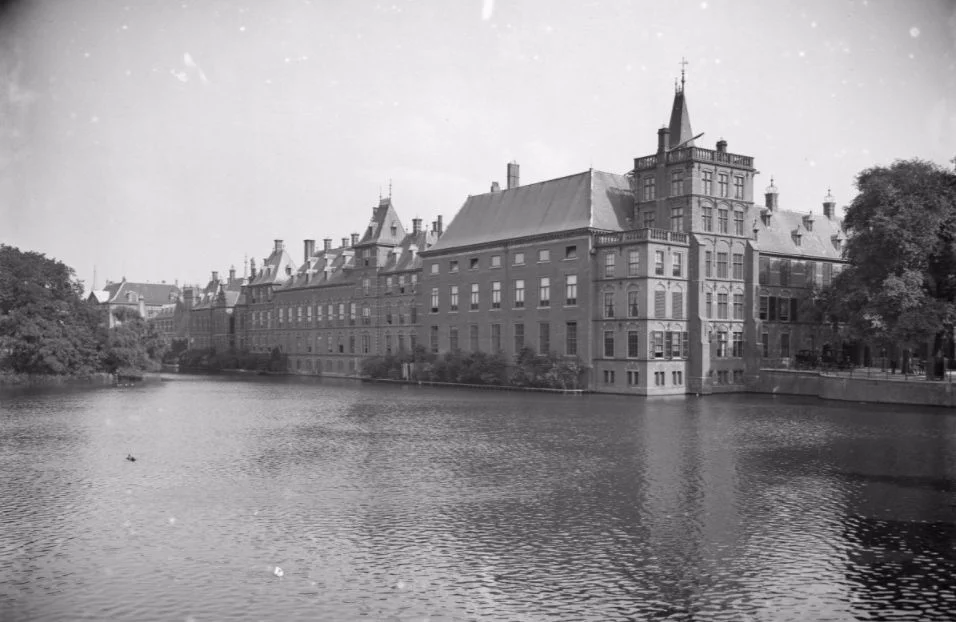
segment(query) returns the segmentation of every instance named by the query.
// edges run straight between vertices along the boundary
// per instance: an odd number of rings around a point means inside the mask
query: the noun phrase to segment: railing
[[[667,152],[665,160],[668,164],[681,162],[689,160],[698,160],[708,162],[712,162],[747,168],[753,168],[753,157],[696,147],[686,147]],[[658,163],[658,155],[653,155],[635,159],[635,170],[643,170],[656,167]]]
[[[641,229],[626,232],[597,235],[596,245],[612,245],[627,242],[635,242],[651,240],[688,244],[688,236],[686,233],[657,229]]]

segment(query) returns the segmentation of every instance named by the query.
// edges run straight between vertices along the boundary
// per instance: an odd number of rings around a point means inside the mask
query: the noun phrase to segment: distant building
[[[108,282],[102,290],[95,290],[90,293],[88,300],[97,304],[103,309],[108,318],[108,327],[114,327],[117,321],[116,310],[125,309],[136,312],[145,319],[149,320],[161,312],[164,307],[176,301],[181,293],[177,285],[129,282],[124,277],[121,281],[116,283]]]

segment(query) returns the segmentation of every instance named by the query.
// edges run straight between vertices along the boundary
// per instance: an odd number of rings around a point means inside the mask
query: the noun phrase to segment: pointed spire
[[[691,126],[683,87],[679,90],[675,94],[669,126],[669,143],[668,148],[673,148],[683,143],[686,146],[694,146],[693,138],[694,136]]]

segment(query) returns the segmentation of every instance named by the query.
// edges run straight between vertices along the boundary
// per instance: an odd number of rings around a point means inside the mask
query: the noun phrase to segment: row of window
[[[576,356],[578,352],[578,331],[577,322],[565,322],[564,345],[564,354],[568,356]],[[537,352],[546,353],[552,351],[552,338],[551,324],[547,322],[538,323]],[[526,338],[525,324],[517,323],[512,326],[512,333],[514,352],[518,352],[526,346],[533,345]],[[502,350],[502,324],[490,324],[491,350],[497,352]],[[479,351],[479,327],[476,323],[468,326],[468,346],[471,351],[475,352]],[[460,336],[458,327],[449,327],[449,351],[461,350]],[[439,353],[439,326],[432,325],[430,329],[429,338],[429,347],[433,353]]]
[[[702,227],[705,232],[714,232],[714,207],[705,205],[701,207]],[[717,208],[717,225],[716,232],[722,234],[729,234],[729,224],[730,210],[723,208]],[[737,209],[733,211],[733,235],[744,236],[744,220],[745,216],[742,210]]]
[[[654,292],[654,310],[653,317],[657,319],[664,319],[668,317],[675,319],[684,319],[684,293],[680,291],[671,292],[671,304],[670,315],[667,314],[667,292],[659,290]],[[627,295],[626,318],[637,318],[642,317],[639,303],[643,293],[638,290],[629,290]],[[603,297],[603,317],[609,319],[617,317],[616,298],[616,292],[604,292]],[[648,313],[644,317],[651,317]]]
[[[626,370],[627,386],[639,386],[640,382],[640,374],[639,370]],[[667,371],[654,371],[654,386],[666,386]],[[672,370],[671,375],[672,386],[683,386],[683,370]],[[603,380],[605,385],[614,385],[616,376],[615,370],[603,370]]]
[[[301,305],[276,308],[276,327],[299,325],[316,325],[338,321],[339,325],[356,325],[360,317],[360,325],[371,325],[371,306],[365,302],[360,306],[356,303],[339,303],[324,305]],[[395,305],[387,304],[383,307],[385,323],[392,324],[394,320],[399,324],[417,323],[417,307],[413,305]],[[252,310],[251,315],[251,327],[255,329],[274,329],[272,310]]]
[[[840,273],[842,266],[828,262],[821,262],[821,268],[818,275],[817,262],[813,261],[793,261],[787,258],[772,258],[763,255],[759,260],[759,272],[758,281],[760,285],[777,285],[785,287],[802,287],[817,284],[825,287],[830,285],[833,277]]]
[[[635,277],[640,275],[640,250],[630,248],[627,252],[627,277]],[[604,254],[603,273],[604,278],[614,278],[617,274],[617,255],[613,252],[608,252]],[[683,277],[683,253],[675,252],[671,256],[671,277]],[[654,256],[654,274],[660,276],[665,275],[665,254],[663,250],[656,250]]]
[[[512,265],[518,266],[525,265],[526,261],[526,253],[523,251],[517,251],[512,254]],[[551,261],[551,249],[539,249],[537,252],[537,263],[546,263]],[[567,245],[564,251],[564,260],[572,260],[578,257],[576,245]],[[497,254],[489,257],[489,268],[500,268],[502,264],[502,255]],[[448,273],[453,274],[460,272],[460,261],[456,259],[448,261]],[[476,270],[480,269],[480,257],[472,257],[467,260],[468,270]],[[437,262],[431,264],[430,272],[437,275],[440,271],[440,264]]]
[[[253,352],[264,352],[276,347],[282,352],[293,353],[314,353],[322,350],[322,335],[316,335],[311,339],[302,339],[287,335],[252,336],[250,344]],[[357,335],[326,335],[326,349],[327,353],[352,354],[371,354],[371,336],[368,332]],[[383,342],[385,354],[393,354],[393,336],[395,348],[400,352],[413,351],[417,342],[415,333],[392,335],[386,332]]]
[[[717,312],[716,319],[731,319],[729,315],[729,304],[730,294],[721,292],[717,294]],[[740,293],[733,293],[733,319],[740,320],[744,319],[744,295]],[[713,300],[714,296],[712,292],[705,292],[705,316],[710,319],[714,319],[713,306]]]
[[[551,277],[539,277],[538,282],[538,307],[550,307],[551,297]],[[525,279],[515,279],[513,283],[512,298],[512,306],[516,309],[524,308],[526,301]],[[564,305],[569,306],[577,305],[577,275],[572,274],[565,277],[565,292]],[[491,310],[500,309],[502,304],[502,281],[492,281],[490,285],[490,306]],[[480,311],[480,287],[478,283],[471,283],[469,289],[468,308],[472,311]],[[449,312],[456,312],[460,310],[460,288],[457,284],[449,286],[448,308]],[[440,308],[440,289],[436,287],[431,289],[431,313],[438,313]]]
[[[670,184],[670,196],[676,196],[687,193],[688,188],[686,183],[690,178],[685,178],[683,170],[672,170]],[[656,179],[652,175],[643,179],[643,201],[656,200]],[[725,198],[729,196],[730,175],[721,171],[718,175],[718,196]],[[713,195],[714,183],[714,171],[706,171],[702,172],[702,190],[704,195]],[[734,199],[744,199],[745,178],[740,175],[734,175],[733,181]]]
[[[714,253],[707,249],[704,254],[704,269],[706,278],[715,278],[725,279],[730,278],[736,280],[744,280],[744,255],[741,253],[733,253],[732,256],[725,252],[716,252],[716,273],[714,270]],[[732,258],[731,271],[728,273],[728,258]]]
[[[687,331],[653,331],[648,335],[647,352],[647,358],[654,359],[688,359],[689,341]],[[626,358],[642,358],[639,340],[640,331],[630,330],[626,334]],[[616,338],[615,331],[608,330],[603,333],[603,352],[604,358],[616,358],[617,354],[616,347]]]

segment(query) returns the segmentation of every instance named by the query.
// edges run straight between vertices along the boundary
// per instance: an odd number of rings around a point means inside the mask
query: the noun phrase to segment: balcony
[[[617,233],[597,235],[596,245],[601,246],[613,245],[632,242],[653,241],[658,241],[684,244],[688,244],[688,234],[683,232],[679,232],[657,229],[646,229],[641,229]]]
[[[696,147],[686,147],[665,153],[667,165],[687,161],[697,161],[718,163],[740,168],[753,169],[753,157]],[[645,170],[655,168],[658,162],[658,154],[635,159],[635,170]]]

